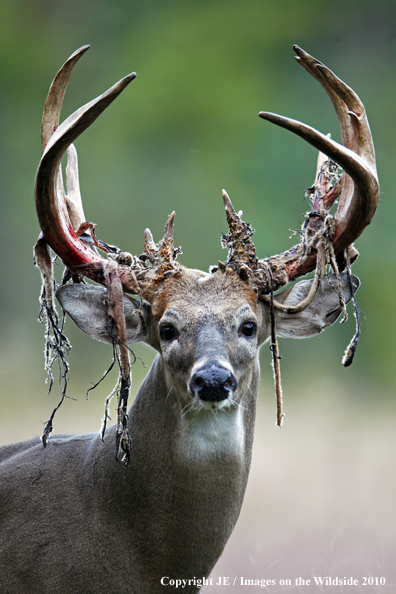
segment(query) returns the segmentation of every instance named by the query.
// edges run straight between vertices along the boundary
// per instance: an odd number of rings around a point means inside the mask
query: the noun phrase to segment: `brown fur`
[[[254,312],[257,313],[257,296],[255,291],[246,281],[242,281],[237,273],[228,268],[224,272],[219,269],[206,280],[202,280],[209,275],[198,270],[190,269],[181,266],[180,274],[164,281],[153,297],[152,306],[154,319],[158,321],[171,304],[182,304],[182,308],[195,307],[202,304],[204,295],[207,302],[212,295],[214,302],[218,300],[219,295],[223,295],[230,303],[235,308],[237,302],[248,303]]]

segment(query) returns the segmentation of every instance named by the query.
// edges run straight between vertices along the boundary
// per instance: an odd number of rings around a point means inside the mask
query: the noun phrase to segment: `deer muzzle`
[[[189,383],[189,389],[191,394],[206,402],[219,402],[232,397],[238,385],[237,379],[231,371],[217,363],[209,362],[202,367],[194,372]]]

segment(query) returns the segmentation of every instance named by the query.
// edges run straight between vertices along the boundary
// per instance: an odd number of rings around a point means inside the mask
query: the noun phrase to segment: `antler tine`
[[[67,192],[66,197],[66,203],[71,224],[74,230],[77,231],[81,225],[86,221],[83,208],[79,182],[78,167],[78,159],[76,150],[74,144],[71,144],[67,150],[66,182],[66,188]]]
[[[41,143],[43,153],[51,137],[59,125],[60,115],[67,87],[72,73],[77,62],[90,47],[88,44],[75,51],[63,65],[56,75],[50,87],[44,107],[42,120],[41,133]],[[65,197],[61,165],[59,165],[56,183],[56,191],[60,209],[65,210],[64,202],[66,204],[70,219],[74,230],[77,230],[80,224],[85,220],[81,198],[79,194],[78,174],[77,165],[77,155],[72,155],[68,149],[68,166],[66,172],[68,191],[68,196]],[[71,177],[75,179],[71,183]],[[73,174],[70,170],[74,169]]]
[[[297,52],[296,61],[308,71],[322,86],[333,103],[339,120],[341,137],[341,144],[355,151],[376,171],[374,146],[364,106],[357,94],[347,85],[342,81],[329,69],[296,45],[292,47]]]
[[[71,75],[76,64],[81,57],[91,46],[85,45],[74,52],[62,66],[55,77],[50,87],[44,107],[41,131],[41,138],[42,151],[43,153],[52,135],[59,125],[60,114],[65,94]]]
[[[242,221],[238,214],[235,210],[233,206],[229,196],[227,192],[223,188],[222,192],[223,200],[226,213],[227,222],[230,230],[231,231],[238,228],[241,228]]]
[[[176,260],[178,255],[182,253],[180,247],[175,248],[173,239],[174,231],[175,210],[168,217],[163,236],[159,242],[155,243],[150,230],[146,228],[144,236],[145,240],[144,245],[145,256],[141,256],[139,260],[149,260],[152,266],[149,268],[137,273],[137,277],[140,283],[140,293],[150,302],[160,283],[180,274],[180,266]]]
[[[154,266],[161,270],[166,271],[168,267],[172,265],[174,258],[174,243],[173,239],[174,231],[174,227],[175,211],[173,211],[168,217],[164,230],[164,234],[162,239],[159,243],[157,248],[157,252],[154,258],[153,262]]]
[[[377,177],[363,159],[357,154],[350,149],[340,144],[313,128],[296,120],[268,112],[259,112],[261,118],[276,124],[291,131],[305,140],[310,144],[333,160],[345,170],[352,178],[358,187],[364,192],[378,185]],[[372,205],[370,201],[366,206],[369,210]],[[362,205],[365,211],[364,205]]]
[[[102,261],[101,257],[95,254],[78,239],[62,207],[55,191],[55,182],[59,165],[64,152],[79,135],[86,130],[136,76],[133,72],[121,80],[100,96],[76,111],[57,129],[48,141],[38,168],[36,176],[35,191],[36,206],[39,223],[45,238],[54,251],[59,255],[67,266],[72,267]]]
[[[164,259],[171,261],[173,260],[173,240],[174,228],[175,210],[168,217],[167,222],[165,226],[163,238],[158,245],[154,242],[153,236],[150,229],[146,228],[144,234],[144,250],[154,264],[156,259],[159,261]]]
[[[373,218],[379,200],[379,187],[375,163],[375,154],[370,130],[363,105],[356,93],[331,72],[328,68],[298,47],[294,46],[297,56],[297,61],[313,76],[317,79],[326,91],[333,103],[339,120],[342,145],[309,126],[295,120],[267,112],[260,112],[259,116],[293,132],[301,137],[338,164],[346,172],[340,181],[341,190],[338,208],[334,216],[335,228],[332,237],[335,254],[339,254],[357,239]],[[268,264],[277,261],[276,270],[286,272],[283,276],[284,281],[293,280],[315,269],[316,253],[315,245],[304,262],[300,262],[301,250],[297,246],[277,257],[265,259]],[[329,200],[328,207],[333,203]],[[279,274],[280,280],[283,274]]]
[[[255,270],[259,262],[256,256],[254,244],[251,237],[254,232],[251,226],[242,220],[242,211],[236,212],[226,191],[223,188],[222,192],[228,227],[230,233],[222,235],[221,243],[223,247],[228,249],[228,254],[227,265],[240,273],[242,272],[242,276],[246,277],[245,266]]]
[[[144,234],[144,250],[146,254],[150,257],[154,257],[157,253],[158,249],[154,241],[153,236],[149,228],[146,228]]]
[[[173,245],[174,224],[175,215],[175,211],[171,211],[173,212],[169,215],[167,222],[165,226],[164,234],[163,238],[163,242],[166,242],[171,241]]]

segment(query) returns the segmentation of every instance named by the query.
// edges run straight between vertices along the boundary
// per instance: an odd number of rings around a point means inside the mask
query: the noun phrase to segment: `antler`
[[[353,260],[359,255],[351,246],[371,221],[375,213],[379,197],[379,188],[373,142],[364,107],[357,94],[332,73],[327,67],[295,45],[296,59],[323,87],[332,101],[338,117],[341,134],[341,145],[318,131],[300,122],[268,112],[260,112],[259,116],[291,131],[300,136],[320,151],[318,163],[318,178],[315,183],[315,197],[312,211],[308,213],[302,231],[303,241],[284,253],[261,260],[252,256],[251,240],[246,244],[245,255],[235,259],[235,250],[230,249],[236,238],[231,225],[226,245],[229,249],[228,265],[237,269],[245,268],[250,260],[249,273],[250,280],[262,295],[281,287],[316,268],[316,283],[310,301],[314,297],[323,274],[326,258],[318,257],[318,252],[322,251],[324,236],[330,243],[339,264],[345,266],[344,252],[348,248],[348,259]],[[325,155],[345,171],[335,186],[331,186],[323,168]],[[329,213],[330,208],[339,196],[339,204],[333,217]],[[228,198],[226,207],[228,221],[231,211],[237,216]],[[239,235],[243,225],[246,233],[248,226],[241,221]]]
[[[43,235],[50,246],[62,259],[66,265],[71,268],[95,264],[102,265],[103,258],[80,240],[76,232],[84,219],[81,200],[78,188],[77,160],[73,148],[68,153],[67,185],[69,191],[75,189],[75,212],[70,216],[64,192],[60,164],[63,155],[72,143],[108,106],[135,77],[135,72],[124,78],[102,95],[76,111],[58,128],[59,117],[67,85],[76,62],[89,47],[85,46],[73,54],[62,67],[53,81],[45,104],[42,127],[42,143],[43,153],[36,176],[35,189],[36,210]]]
[[[124,451],[126,464],[129,458],[130,439],[126,427],[127,403],[130,385],[130,369],[123,301],[123,291],[139,295],[151,301],[162,280],[180,272],[174,257],[181,251],[173,248],[173,231],[174,213],[169,217],[162,240],[157,246],[153,240],[150,231],[146,229],[145,254],[139,258],[95,238],[94,224],[86,222],[79,188],[77,154],[73,144],[74,140],[92,124],[136,76],[134,72],[121,80],[107,91],[75,112],[59,126],[59,117],[69,79],[76,63],[90,46],[84,46],[75,52],[60,69],[51,85],[44,109],[41,133],[42,157],[37,171],[35,185],[35,199],[41,234],[35,246],[36,261],[43,279],[41,302],[47,316],[47,353],[54,349],[57,356],[64,351],[63,334],[59,328],[53,298],[52,265],[47,243],[62,260],[75,281],[79,281],[81,275],[107,286],[108,316],[114,321],[117,332],[114,340],[120,351],[120,367],[117,440],[117,455]],[[66,194],[62,177],[61,160],[67,149],[68,160],[66,175]],[[52,428],[52,421],[55,409],[44,431],[43,440],[44,446]],[[48,338],[51,324],[54,335],[61,337],[52,341]],[[46,369],[50,372],[52,361],[49,355],[46,361]],[[100,255],[98,249],[108,254],[107,259]],[[66,377],[68,367],[64,363],[64,377]],[[62,392],[62,401],[65,395],[66,380]]]
[[[52,84],[45,104],[41,134],[43,154],[36,174],[35,191],[36,208],[42,235],[54,252],[58,255],[73,274],[83,275],[102,284],[106,284],[106,270],[109,260],[100,255],[97,249],[111,253],[111,261],[116,260],[123,290],[142,295],[151,300],[153,280],[163,272],[177,269],[173,261],[178,250],[173,250],[173,224],[174,212],[169,218],[162,242],[153,250],[145,243],[147,258],[138,258],[96,239],[93,224],[86,222],[79,189],[77,155],[73,144],[74,140],[88,128],[136,76],[135,72],[122,79],[107,91],[72,114],[59,126],[59,117],[65,93],[72,72],[76,63],[90,46],[84,46],[78,50],[66,61],[57,74]],[[60,162],[67,149],[68,163],[66,170],[67,195],[65,193]]]

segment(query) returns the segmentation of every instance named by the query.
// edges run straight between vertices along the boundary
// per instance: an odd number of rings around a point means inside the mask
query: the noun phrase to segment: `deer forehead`
[[[209,324],[214,320],[223,325],[243,318],[250,315],[256,316],[258,312],[256,295],[253,289],[246,283],[240,280],[237,274],[230,272],[218,272],[212,275],[208,275],[198,271],[184,269],[179,278],[173,278],[161,292],[153,304],[154,315],[158,321],[179,324],[186,324],[205,323],[205,319]]]

